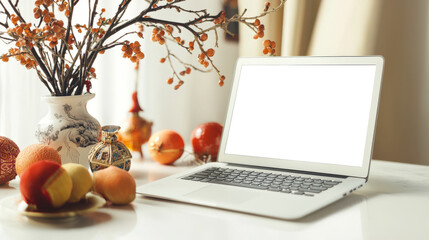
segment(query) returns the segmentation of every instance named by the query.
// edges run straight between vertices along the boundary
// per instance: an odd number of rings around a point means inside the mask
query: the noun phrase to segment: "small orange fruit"
[[[23,149],[17,156],[15,166],[16,164],[16,170],[17,174],[21,177],[21,174],[32,164],[36,162],[44,160],[48,160],[56,162],[60,164],[61,164],[61,158],[58,152],[53,148],[47,145],[39,144],[32,144]]]
[[[176,132],[171,130],[162,130],[152,135],[149,141],[149,153],[154,160],[162,164],[166,165],[171,164],[181,157],[184,151],[184,141],[182,137]]]
[[[117,167],[112,165],[107,168],[97,171],[93,173],[93,184],[95,192],[99,193],[106,199],[114,204],[121,205],[129,204],[135,199],[136,193],[136,183],[134,178],[126,171]]]

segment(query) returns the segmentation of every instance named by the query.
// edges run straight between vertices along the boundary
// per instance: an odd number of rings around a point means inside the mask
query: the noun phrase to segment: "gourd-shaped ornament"
[[[132,106],[124,123],[123,123],[118,135],[119,141],[123,143],[132,151],[139,152],[143,158],[142,145],[148,141],[151,135],[152,131],[152,127],[153,123],[140,116],[139,112],[143,111],[138,102],[137,92],[135,91],[132,95]]]
[[[98,143],[90,150],[89,157],[89,164],[92,172],[94,172],[108,167],[112,165],[116,166],[127,171],[130,169],[131,161],[132,156],[128,148],[122,143],[118,141],[116,135],[121,127],[112,125],[102,126],[102,141]]]

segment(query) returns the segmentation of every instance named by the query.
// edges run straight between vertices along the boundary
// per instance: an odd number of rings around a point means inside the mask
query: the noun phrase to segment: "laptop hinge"
[[[349,177],[350,176],[331,174],[323,173],[307,171],[298,170],[286,169],[272,168],[268,167],[256,166],[240,164],[232,163],[226,163],[227,166],[233,166],[250,168],[259,169],[276,171],[288,173],[292,173],[307,174],[322,176],[326,177],[345,178]]]

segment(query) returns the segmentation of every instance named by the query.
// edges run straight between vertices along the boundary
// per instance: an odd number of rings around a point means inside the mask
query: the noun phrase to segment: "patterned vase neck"
[[[106,143],[110,143],[118,141],[117,140],[117,135],[115,135],[119,132],[120,128],[121,127],[113,125],[109,125],[107,126],[103,126],[102,129],[102,141]]]

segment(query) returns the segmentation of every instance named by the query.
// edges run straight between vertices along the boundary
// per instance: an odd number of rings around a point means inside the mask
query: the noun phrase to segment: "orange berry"
[[[49,46],[52,48],[54,48],[57,44],[58,43],[53,41],[49,43]]]
[[[258,34],[257,34],[253,36],[253,39],[258,39]]]
[[[128,47],[126,46],[128,45],[123,45],[121,48],[122,51],[126,51]]]
[[[191,68],[187,67],[189,68],[186,68],[186,74],[190,74],[191,72]]]
[[[271,45],[271,41],[269,40],[265,40],[263,43],[264,47],[269,47]]]
[[[218,83],[218,84],[221,88],[224,84],[224,81],[219,80]]]
[[[143,34],[140,32],[137,33],[138,37],[143,38]]]
[[[104,13],[106,10],[105,8],[102,8],[101,11],[102,12]]]
[[[180,37],[176,37],[175,39],[178,44],[181,40],[181,38]]]
[[[179,74],[182,76],[184,76],[186,72],[185,71],[181,71]]]
[[[99,54],[104,54],[105,52],[105,50],[101,50],[100,52],[99,50]]]
[[[2,59],[3,62],[8,62],[9,60],[10,59],[6,56],[3,56]]]
[[[173,78],[169,78],[167,81],[168,84],[172,84],[173,82]]]
[[[160,31],[156,28],[154,28],[152,32],[154,34],[156,34]]]
[[[271,52],[273,56],[275,53],[275,49],[272,49],[272,52]]]
[[[163,63],[167,60],[165,58],[161,58],[160,61],[162,63]]]
[[[259,31],[264,31],[265,30],[265,26],[262,24],[258,26],[258,31],[261,32]]]
[[[137,54],[141,52],[140,47],[135,47],[133,50],[134,53]]]
[[[259,26],[260,24],[260,20],[259,19],[255,19],[254,24],[253,22],[254,26]]]
[[[268,49],[265,47],[263,50],[263,54],[265,55],[268,54]]]
[[[136,54],[137,56],[140,60],[144,58],[145,56],[143,52],[139,52],[141,53]]]
[[[206,51],[208,52],[206,52],[208,57],[213,57],[215,52],[214,49],[211,48]]]
[[[158,33],[162,36],[166,35],[164,34],[166,33],[162,30]]]
[[[205,68],[207,68],[209,64],[209,62],[205,61],[204,64],[203,64]]]
[[[162,45],[165,43],[165,38],[164,40],[163,38],[159,40],[159,44]]]
[[[270,47],[273,48],[277,47],[276,46],[276,45],[275,41],[271,41]]]
[[[220,77],[220,81],[224,81],[225,80],[225,76],[223,75],[221,76]]]
[[[266,2],[264,8],[264,12],[268,11],[268,10],[270,6],[270,2]]]
[[[46,15],[43,19],[43,20],[45,23],[49,23],[51,21],[51,17],[48,15]]]
[[[194,42],[190,42],[188,43],[189,47],[194,47]]]
[[[208,35],[205,33],[203,33],[200,37],[201,41],[206,41],[208,39]]]
[[[265,32],[262,31],[258,32],[257,36],[260,38],[263,38],[264,37],[264,33]]]
[[[130,60],[134,63],[137,62],[138,58],[136,56],[132,56],[131,58],[130,56]]]

